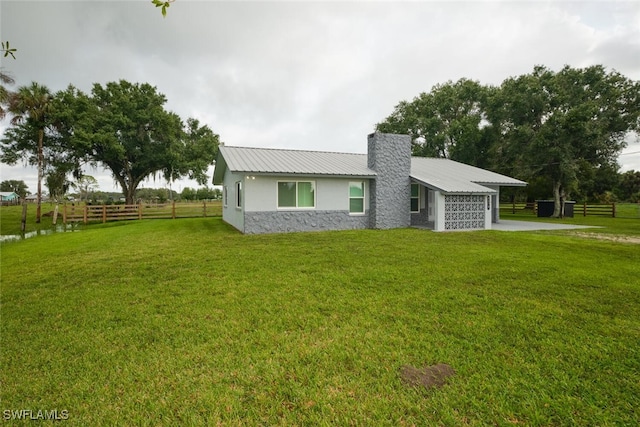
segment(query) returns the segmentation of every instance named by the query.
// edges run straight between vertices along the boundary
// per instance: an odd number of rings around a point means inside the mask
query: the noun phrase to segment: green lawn
[[[63,204],[58,205],[59,213],[57,219],[56,226],[53,225],[53,216],[56,204],[47,202],[41,204],[41,222],[36,225],[36,205],[32,203],[27,204],[27,211],[25,233],[47,233],[53,230],[62,231],[76,228],[81,223],[70,221],[66,228],[63,224]],[[177,202],[174,211],[171,202],[160,204],[143,204],[143,216],[162,216],[170,219],[173,211],[177,218],[205,216],[203,201],[195,202]],[[23,206],[0,206],[0,235],[20,235]],[[221,201],[206,202],[206,216],[222,216],[222,205]],[[73,205],[67,203],[67,212],[70,217],[82,218],[83,214],[84,204],[77,203]],[[90,223],[102,222],[100,219],[91,218]],[[108,209],[117,209],[120,205],[109,205]],[[101,216],[94,210],[90,217]]]
[[[76,233],[60,233],[1,245],[0,402],[1,410],[68,410],[66,425],[528,425],[638,425],[640,417],[640,245],[577,237],[568,232],[477,232],[437,233],[415,229],[355,231],[246,236],[233,231],[218,218],[136,221],[89,226]],[[398,374],[403,365],[421,366],[448,363],[457,373],[440,389],[409,388],[402,383]],[[617,233],[639,234],[640,222],[619,226]]]

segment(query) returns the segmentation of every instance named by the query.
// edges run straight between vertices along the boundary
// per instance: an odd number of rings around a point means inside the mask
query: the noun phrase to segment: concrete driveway
[[[599,227],[567,224],[557,223],[535,222],[526,221],[504,220],[500,219],[499,223],[492,223],[492,230],[505,231],[528,231],[551,230],[585,229],[590,228],[597,228]]]

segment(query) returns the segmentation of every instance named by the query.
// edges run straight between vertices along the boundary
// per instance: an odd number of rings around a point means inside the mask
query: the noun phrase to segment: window
[[[420,197],[419,199],[420,192],[420,188],[419,184],[412,183],[411,186],[411,196],[410,200],[411,206],[411,212],[414,213],[418,213],[420,210]]]
[[[238,180],[235,184],[236,190],[236,208],[241,208],[242,206],[242,182]]]
[[[224,186],[223,189],[223,204],[225,207],[228,206],[228,190],[227,186]]]
[[[357,182],[349,182],[349,212],[353,214],[360,214],[364,213],[364,181],[359,181]]]
[[[278,183],[278,208],[315,208],[315,182],[311,181],[282,181]]]

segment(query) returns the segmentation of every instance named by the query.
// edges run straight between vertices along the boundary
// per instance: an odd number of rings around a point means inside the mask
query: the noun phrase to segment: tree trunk
[[[40,128],[38,134],[38,167],[37,190],[37,200],[36,219],[36,223],[41,223],[41,207],[42,191],[41,184],[43,176],[44,163],[43,152],[43,147],[44,129]]]
[[[554,184],[553,190],[554,198],[554,211],[552,217],[556,218],[560,218],[561,216],[562,211],[561,190],[561,184],[559,181],[555,181]]]
[[[125,199],[126,199],[125,203],[128,205],[133,205],[134,203],[135,192],[135,188],[131,187],[127,188],[127,190],[125,193]]]
[[[26,229],[27,206],[27,203],[25,199],[23,199],[22,204],[22,208],[21,227],[21,233],[24,234]]]

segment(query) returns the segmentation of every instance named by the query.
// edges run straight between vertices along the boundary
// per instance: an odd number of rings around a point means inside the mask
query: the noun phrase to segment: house
[[[3,205],[19,204],[20,200],[20,198],[18,194],[14,192],[0,192],[0,203]]]
[[[30,194],[25,197],[25,200],[30,203],[36,203],[37,201],[37,194]],[[43,194],[41,197],[41,202],[45,202],[49,200],[47,196]]]
[[[525,182],[499,174],[446,159],[411,157],[411,137],[404,135],[375,133],[368,136],[368,154],[359,154],[221,146],[217,157],[213,183],[223,186],[223,220],[244,233],[262,233],[376,228],[385,229],[415,226],[427,227],[436,231],[491,229],[491,224],[499,221],[498,199],[501,186],[526,186]]]

